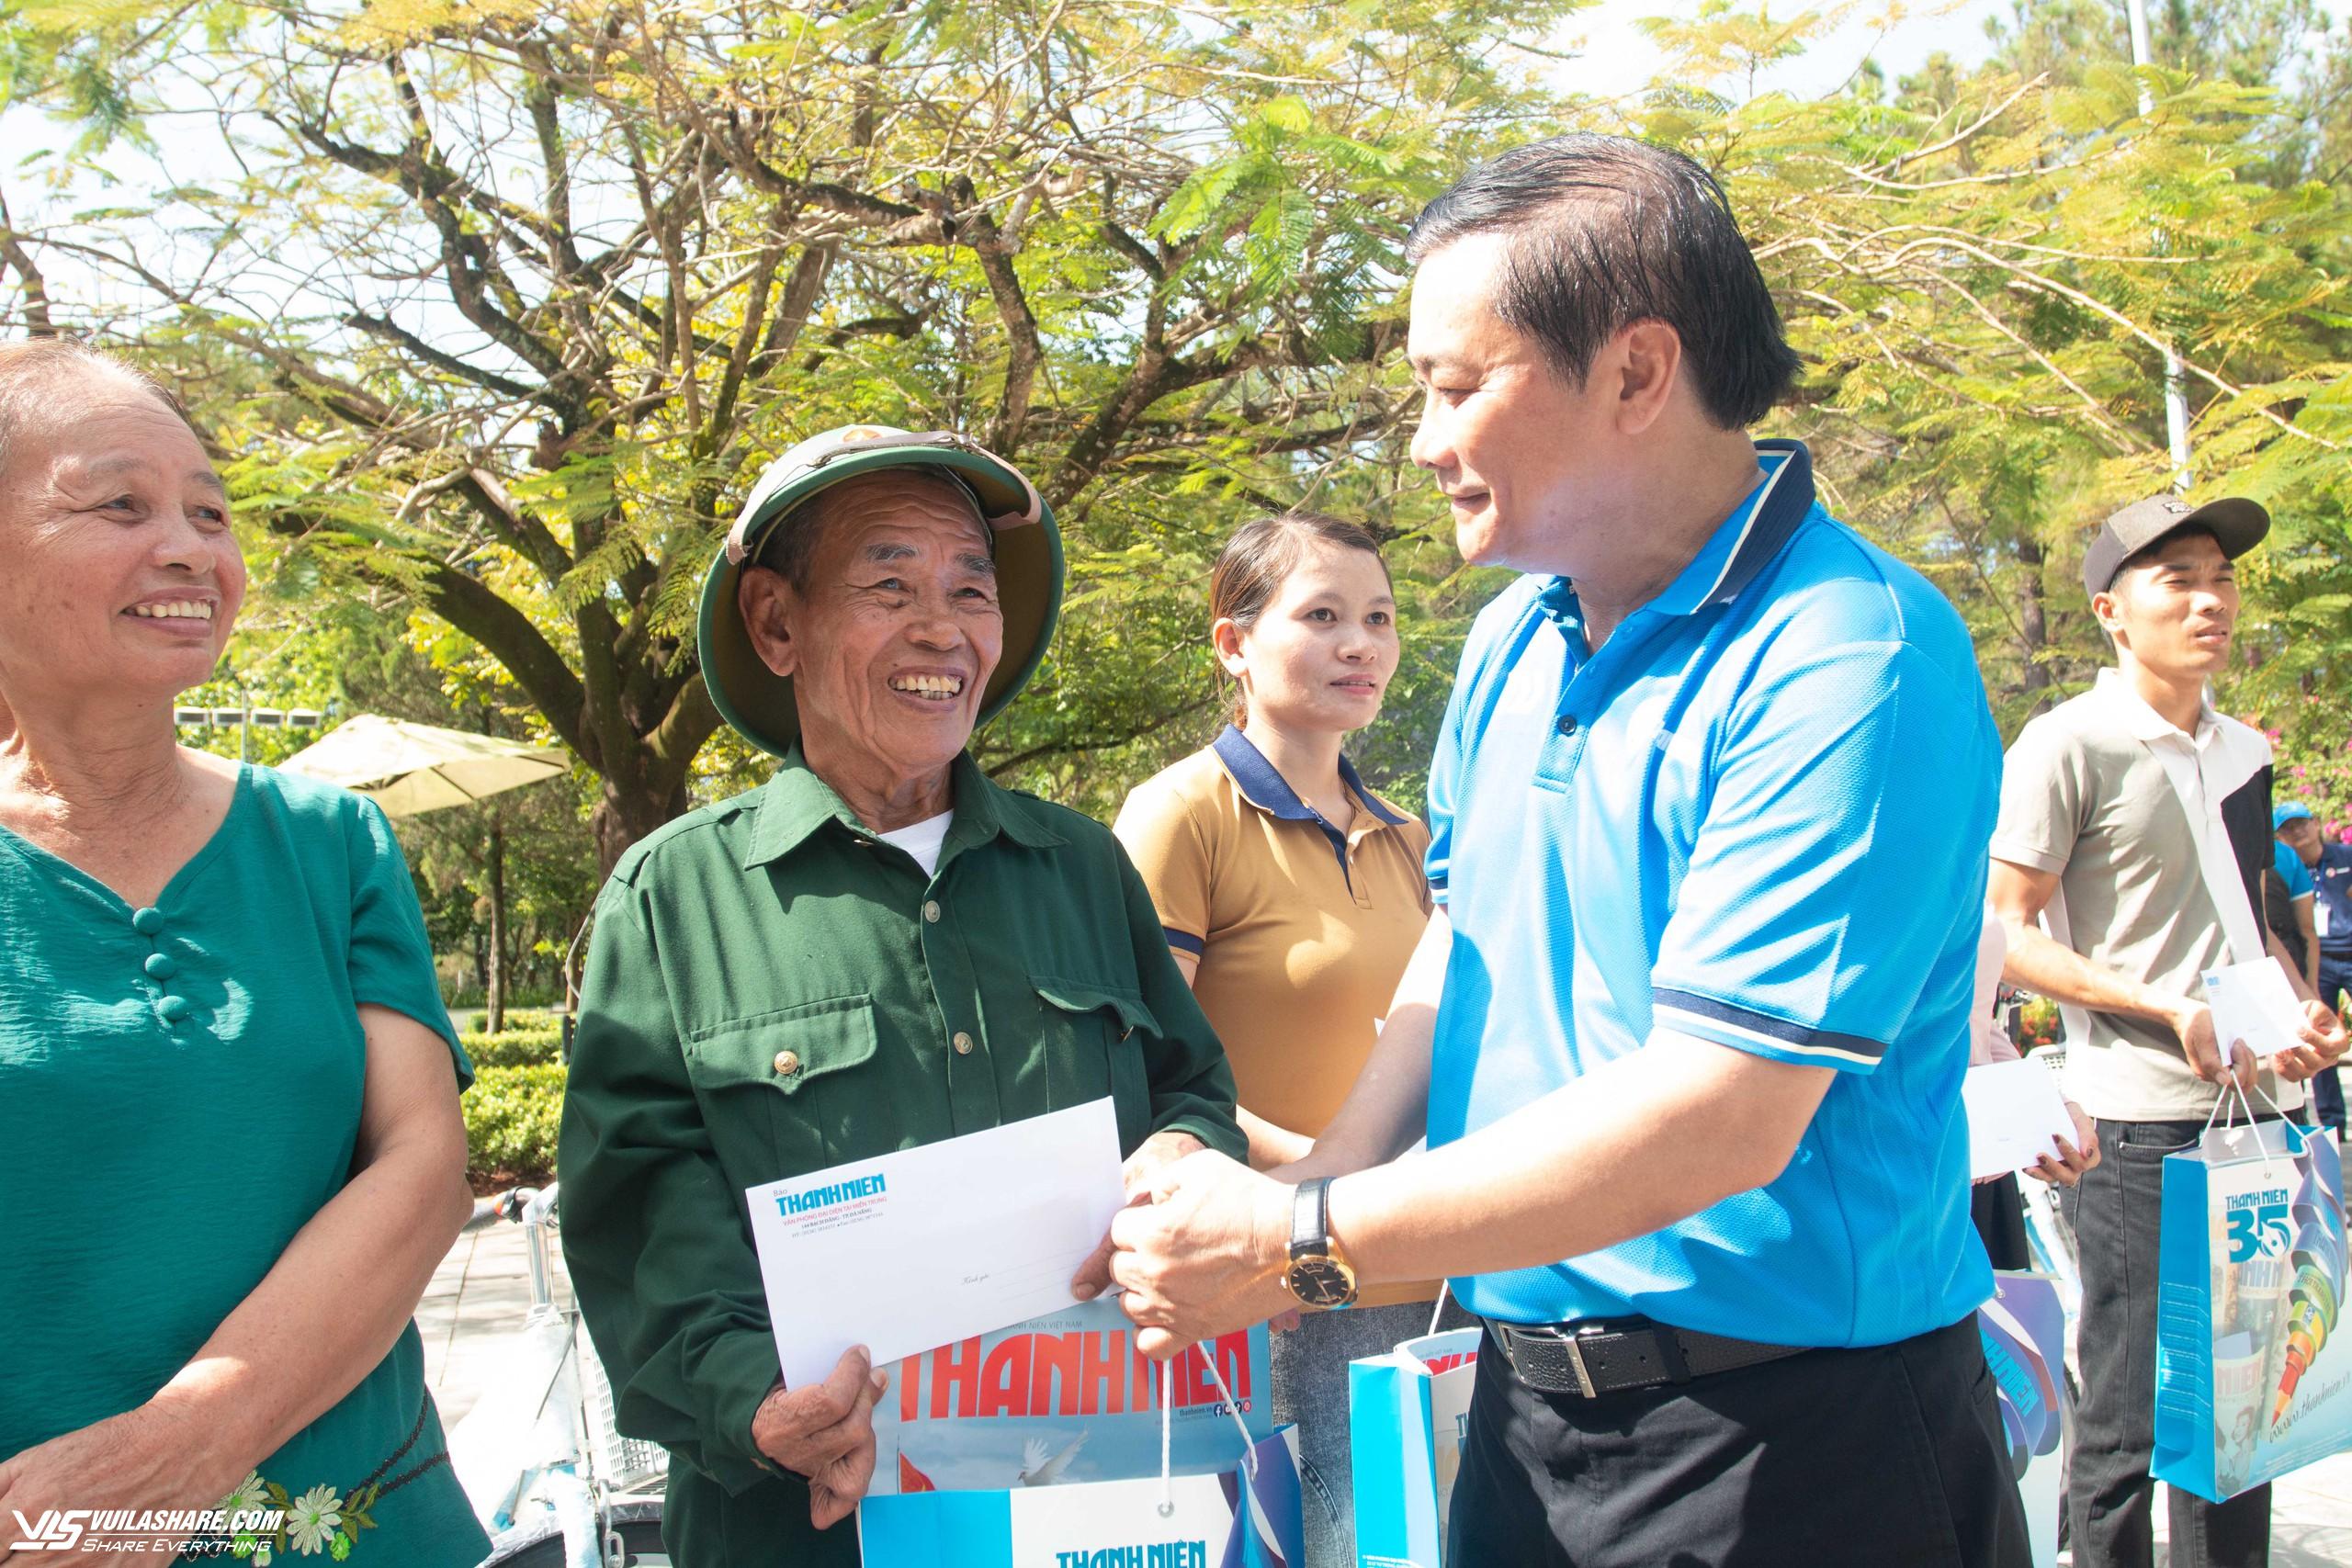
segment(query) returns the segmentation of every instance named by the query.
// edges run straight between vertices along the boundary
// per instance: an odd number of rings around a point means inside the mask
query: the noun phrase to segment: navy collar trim
[[[1728,603],[1778,554],[1815,506],[1816,496],[1809,453],[1802,442],[1767,438],[1755,443],[1761,459],[1782,455],[1774,464],[1749,508],[1740,537],[1735,542],[1721,575],[1700,601],[1702,606]]]
[[[1228,724],[1212,747],[1242,794],[1252,805],[1282,819],[1325,823],[1325,819],[1299,797],[1283,776],[1239,728]],[[1338,766],[1342,782],[1374,817],[1388,826],[1402,826],[1408,819],[1391,810],[1363,784],[1355,769],[1343,753]]]
[[[1700,553],[1712,554],[1724,533],[1737,529],[1713,582],[1692,581],[1690,570],[1642,608],[1667,614],[1687,614],[1733,601],[1782,549],[1814,509],[1816,496],[1808,450],[1800,441],[1766,438],[1756,442],[1762,476],[1739,513],[1727,519]],[[1537,606],[1549,619],[1564,626],[1581,620],[1571,579],[1554,576],[1539,592]]]

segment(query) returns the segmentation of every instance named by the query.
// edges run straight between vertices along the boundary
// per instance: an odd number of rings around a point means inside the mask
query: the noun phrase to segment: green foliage
[[[1418,0],[1306,7],[1227,0],[1179,13],[1108,0],[799,13],[605,0],[459,6],[433,0],[221,9],[208,48],[174,50],[179,10],[113,0],[127,28],[82,43],[53,16],[23,24],[40,50],[90,53],[142,114],[215,102],[234,157],[108,216],[35,235],[116,280],[153,361],[192,390],[221,451],[268,607],[335,596],[438,617],[499,668],[499,720],[549,731],[582,760],[602,863],[699,795],[737,786],[756,763],[724,740],[692,658],[695,593],[723,528],[762,463],[815,429],[854,421],[966,429],[1034,474],[1063,521],[1070,559],[1100,593],[1074,606],[1044,701],[1023,704],[978,741],[982,762],[1010,781],[1054,791],[1105,776],[1105,753],[1184,733],[1204,710],[1195,566],[1241,520],[1313,496],[1338,465],[1398,459],[1396,246],[1408,218],[1477,149],[1546,113],[1532,53],[1578,0]],[[1421,485],[1363,498],[1378,526],[1419,537],[1440,511]],[[146,239],[198,233],[214,247],[202,264],[148,265]],[[87,109],[51,72],[18,96],[73,123]],[[44,173],[96,175],[85,157],[57,156]],[[1430,584],[1453,571],[1442,547],[1428,555]]]
[[[542,1181],[554,1171],[566,1072],[560,1064],[482,1066],[460,1102],[469,1139],[469,1175],[479,1181],[494,1177],[503,1181]]]
[[[1887,94],[1847,93],[1808,102],[1744,92],[1756,68],[1826,24],[1713,6],[1654,35],[1674,51],[1667,81],[1630,119],[1632,128],[1684,147],[1722,175],[1807,367],[1796,401],[1769,423],[1812,444],[1827,502],[1928,572],[1968,617],[2004,730],[2084,684],[2109,655],[2077,584],[2081,547],[2106,512],[2168,483],[2160,351],[2170,344],[2186,363],[2196,497],[2238,491],[2300,516],[2341,515],[2330,498],[2352,431],[2342,403],[2349,340],[2336,323],[2351,276],[2342,188],[2280,179],[2272,153],[2278,96],[2248,83],[2313,67],[2258,21],[2281,8],[2247,2],[2192,19],[2196,51],[2160,27],[2156,66],[2142,76],[2126,69],[2109,6],[2021,5],[2007,51],[1973,73],[1939,59]],[[2287,653],[2258,633],[2270,611],[2257,601],[2249,615],[2249,662]]]
[[[557,1011],[549,1008],[533,1007],[513,1007],[508,1010],[506,1016],[506,1030],[511,1031],[555,1030],[560,1026],[560,1017]],[[469,1032],[469,1037],[479,1037],[483,1032],[483,1021],[477,1020]]]
[[[755,783],[768,764],[719,728],[692,663],[699,577],[752,473],[795,438],[850,420],[967,429],[1035,475],[1065,526],[1072,590],[1058,641],[1030,693],[976,739],[995,775],[1107,818],[1135,782],[1211,736],[1223,717],[1206,649],[1205,576],[1219,543],[1246,518],[1301,502],[1364,519],[1389,543],[1407,652],[1382,722],[1352,743],[1374,783],[1414,801],[1465,625],[1498,579],[1463,569],[1432,491],[1405,453],[1414,395],[1401,356],[1400,236],[1419,206],[1473,157],[1566,127],[1633,132],[1684,148],[1722,176],[1806,366],[1797,397],[1766,428],[1812,444],[1826,502],[1929,574],[1968,618],[2004,729],[2080,687],[2109,656],[2076,580],[2082,545],[2107,510],[2168,483],[2161,355],[2178,351],[2194,436],[2193,495],[2253,494],[2279,525],[2245,571],[2244,661],[2222,698],[2278,731],[2285,776],[2352,811],[2338,766],[2352,740],[2352,44],[2306,0],[2154,3],[2155,65],[2136,73],[2109,0],[2018,0],[1982,67],[1938,57],[1899,82],[1869,66],[1816,100],[1758,90],[1768,70],[1815,45],[1835,16],[1712,0],[1649,26],[1668,61],[1657,81],[1599,103],[1547,90],[1541,54],[1568,0],[1414,0],[1303,7],[1225,0],[1178,13],[1103,0],[805,13],[563,0],[187,8],[113,0],[88,27],[38,6],[0,13],[4,101],[48,108],[73,137],[0,181],[87,177],[156,110],[218,99],[238,161],[164,191],[107,190],[106,215],[0,229],[0,273],[24,317],[109,327],[193,392],[245,519],[258,592],[220,691],[346,703],[567,744],[582,760],[571,784],[520,793],[497,816],[519,878],[512,962],[544,984],[617,849],[679,808]],[[442,948],[479,952],[489,812],[403,828]],[[105,304],[36,288],[38,256],[103,275]]]
[[[560,1053],[560,1027],[552,1024],[513,1026],[494,1033],[466,1033],[461,1042],[477,1068],[543,1066],[559,1063]]]

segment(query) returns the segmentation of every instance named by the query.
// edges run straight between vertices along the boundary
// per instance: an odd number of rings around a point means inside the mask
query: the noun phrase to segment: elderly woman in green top
[[[40,1524],[48,1509],[264,1510],[236,1543],[247,1558],[453,1568],[480,1561],[488,1544],[448,1467],[410,1314],[470,1208],[458,1096],[469,1069],[449,1032],[413,888],[381,812],[353,795],[177,747],[173,700],[212,671],[245,586],[222,484],[175,404],[153,384],[84,347],[38,340],[0,346],[0,1518]],[[28,1567],[168,1561],[183,1542],[166,1535],[138,1553],[87,1535],[74,1547],[11,1550],[0,1530],[0,1560]]]
[[[1060,555],[1049,512],[1020,472],[959,437],[864,427],[816,436],[776,461],[753,490],[705,587],[701,664],[720,713],[783,763],[765,785],[671,823],[624,855],[599,900],[560,1143],[565,1248],[579,1302],[616,1392],[619,1427],[671,1450],[665,1538],[680,1568],[808,1568],[859,1561],[849,1516],[871,1478],[876,1371],[854,1350],[819,1385],[784,1387],[743,1196],[749,1187],[1110,1097],[1136,1190],[1164,1164],[1204,1146],[1241,1154],[1232,1080],[1216,1040],[1173,963],[1147,891],[1108,830],[1085,817],[993,784],[965,750],[973,728],[1009,702],[1044,655],[1059,599]]]

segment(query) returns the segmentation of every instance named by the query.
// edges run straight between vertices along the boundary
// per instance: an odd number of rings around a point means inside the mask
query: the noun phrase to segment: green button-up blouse
[[[796,752],[766,785],[672,822],[625,854],[597,902],[561,1134],[562,1238],[578,1300],[615,1388],[620,1428],[667,1446],[673,1456],[665,1529],[682,1568],[856,1563],[854,1521],[814,1531],[804,1482],[772,1467],[751,1444],[751,1417],[779,1375],[743,1193],[747,1187],[1112,1097],[1125,1152],[1158,1130],[1184,1130],[1237,1158],[1246,1153],[1223,1051],[1172,961],[1146,889],[1107,829],[1079,814],[992,784],[967,756],[954,764],[955,813],[934,874],[865,828]]]

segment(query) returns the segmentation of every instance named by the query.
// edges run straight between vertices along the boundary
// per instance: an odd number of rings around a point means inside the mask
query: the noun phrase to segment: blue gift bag
[[[922,1488],[866,1496],[858,1512],[861,1549],[866,1568],[1299,1568],[1303,1562],[1302,1498],[1293,1427],[1259,1438],[1246,1424],[1228,1380],[1217,1369],[1215,1346],[1200,1346],[1182,1359],[1188,1377],[1197,1370],[1220,1396],[1216,1412],[1227,1427],[1222,1459],[1177,1461],[1173,1435],[1181,1397],[1174,1366],[1160,1367],[1156,1399],[1157,1452],[1088,1467],[1099,1479],[1073,1479],[1069,1458],[1046,1452],[1042,1441],[1028,1438],[1019,1483],[985,1489],[953,1489],[924,1476]],[[1195,1438],[1194,1454],[1211,1450]]]
[[[2352,1332],[2338,1332],[2346,1275],[2343,1172],[2333,1132],[2273,1122],[2209,1128],[2196,1147],[2165,1159],[2162,1191],[2154,1476],[2219,1502],[2352,1446]]]

